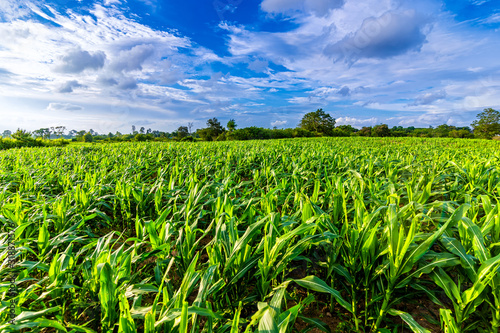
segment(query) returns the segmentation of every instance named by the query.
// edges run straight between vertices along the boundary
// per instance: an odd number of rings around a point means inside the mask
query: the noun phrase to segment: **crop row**
[[[446,332],[498,332],[500,325],[500,152],[498,142],[471,140],[401,138],[315,138],[251,142],[175,143],[133,143],[61,148],[24,148],[0,152],[0,279],[2,332],[55,330],[70,332],[290,332],[306,330],[384,332],[410,330],[417,332],[442,330]],[[15,225],[16,268],[8,267],[10,224]],[[14,298],[17,318],[9,325],[9,305]],[[16,294],[9,293],[11,276],[16,277]]]

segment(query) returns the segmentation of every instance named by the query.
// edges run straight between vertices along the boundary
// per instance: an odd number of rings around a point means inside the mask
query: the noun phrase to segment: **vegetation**
[[[271,129],[253,126],[238,129],[235,119],[230,119],[227,124],[227,130],[222,126],[219,120],[215,117],[207,120],[207,127],[199,129],[194,133],[190,132],[194,124],[190,121],[187,126],[181,126],[175,131],[171,133],[141,127],[138,132],[133,124],[131,134],[123,134],[119,132],[102,135],[91,129],[87,131],[83,130],[79,131],[71,130],[65,135],[66,127],[62,126],[53,127],[36,130],[31,133],[20,129],[14,134],[8,130],[3,131],[3,138],[14,138],[15,141],[0,145],[0,150],[14,147],[33,146],[33,141],[27,138],[50,140],[52,134],[65,139],[82,142],[107,142],[154,141],[188,141],[192,142],[200,140],[207,141],[244,140],[288,138],[327,136],[336,137],[362,136],[367,137],[436,137],[498,139],[500,134],[500,112],[490,108],[477,115],[478,119],[472,123],[474,131],[467,127],[456,127],[451,125],[443,124],[436,127],[422,128],[395,126],[389,130],[388,124],[380,124],[373,127],[369,126],[363,127],[359,130],[349,125],[342,125],[335,127],[336,120],[321,109],[305,114],[297,128]],[[38,141],[37,145],[44,146],[54,145],[54,143]]]
[[[0,152],[0,251],[3,264],[7,256],[10,225],[15,225],[16,268],[10,269],[4,263],[0,271],[2,282],[14,277],[17,293],[8,293],[9,284],[1,284],[0,332],[43,332],[53,330],[72,332],[303,332],[312,327],[325,332],[400,332],[404,329],[421,332],[498,332],[500,325],[500,191],[499,142],[461,140],[446,138],[350,138],[319,138],[267,141],[193,143],[159,142],[15,149]],[[18,315],[13,324],[8,324],[8,305],[13,297]]]
[[[480,138],[491,139],[492,137],[500,135],[500,112],[495,110],[491,108],[484,109],[480,114],[476,115],[478,119],[473,122],[472,126],[474,129],[474,134]]]
[[[305,130],[312,132],[316,132],[320,133],[325,136],[331,136],[333,130],[335,126],[335,119],[331,117],[328,113],[326,113],[321,109],[316,110],[318,111],[306,113],[299,124],[299,127]]]

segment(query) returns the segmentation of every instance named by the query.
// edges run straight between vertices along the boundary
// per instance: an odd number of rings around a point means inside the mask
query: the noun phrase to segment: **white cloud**
[[[292,14],[298,12],[311,12],[318,16],[323,16],[327,14],[330,10],[342,7],[344,0],[264,0],[261,4],[261,9],[266,12],[271,13],[275,13]]]
[[[87,69],[91,69],[96,70],[102,68],[104,64],[106,57],[105,53],[101,51],[97,51],[94,53],[90,53],[81,49],[77,48],[68,52],[69,53],[61,58],[61,63],[56,66],[55,70],[59,72],[66,73],[80,73]]]
[[[359,127],[360,126],[373,126],[379,123],[379,118],[375,117],[367,118],[367,119],[345,116],[347,117],[340,117],[336,119],[336,125],[350,125]]]
[[[48,111],[80,111],[84,109],[82,106],[76,105],[69,103],[49,103],[49,104],[46,109]]]
[[[282,126],[287,124],[287,121],[286,120],[280,121],[281,120],[278,120],[271,122],[271,126],[275,127],[275,126],[277,127]]]

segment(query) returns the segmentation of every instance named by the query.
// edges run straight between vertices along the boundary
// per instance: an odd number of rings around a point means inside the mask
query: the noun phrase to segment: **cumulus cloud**
[[[336,92],[338,93],[338,94],[345,97],[350,95],[351,94],[350,89],[348,86],[344,86]]]
[[[362,126],[372,126],[378,123],[379,119],[375,117],[367,118],[367,119],[345,116],[347,117],[340,117],[336,119],[336,124],[339,125],[343,125]]]
[[[344,60],[347,62],[354,62],[361,58],[377,58],[381,59],[388,58],[406,53],[410,51],[420,51],[426,40],[426,36],[424,33],[424,27],[429,23],[429,19],[413,10],[403,12],[389,11],[377,18],[372,17],[364,20],[361,26],[356,32],[348,34],[341,40],[325,47],[324,54],[337,60]]]
[[[437,92],[431,93],[427,93],[419,96],[415,99],[414,103],[409,104],[410,106],[425,105],[429,105],[436,101],[444,99],[447,95],[445,91],[443,90]]]
[[[142,66],[144,62],[154,54],[155,49],[153,45],[149,44],[141,44],[133,47],[129,50],[121,51],[118,57],[110,66],[112,70],[119,71],[125,71],[142,70]]]
[[[79,88],[84,86],[81,84],[76,80],[71,80],[66,82],[57,90],[61,93],[72,93],[74,88]]]
[[[271,121],[271,126],[275,127],[276,125],[276,127],[286,125],[287,121],[285,120],[279,121],[281,120],[277,120],[272,122]]]
[[[56,66],[56,71],[64,73],[80,73],[87,69],[92,69],[96,70],[103,67],[106,57],[105,52],[99,51],[92,53],[78,48],[73,50],[72,50],[66,55],[61,58],[61,63]]]
[[[137,87],[137,83],[135,79],[130,77],[125,77],[119,82],[117,86],[119,89],[126,90],[136,89]]]
[[[83,107],[81,106],[68,103],[49,103],[49,104],[46,109],[48,111],[79,111],[83,110]]]
[[[289,14],[297,12],[309,12],[313,13],[317,16],[324,16],[328,14],[330,10],[342,7],[344,4],[344,0],[264,0],[261,4],[261,9],[266,12],[270,13],[274,13]]]

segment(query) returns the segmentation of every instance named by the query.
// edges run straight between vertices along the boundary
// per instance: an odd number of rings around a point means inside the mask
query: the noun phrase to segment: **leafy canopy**
[[[306,130],[321,133],[325,135],[331,135],[335,126],[336,121],[329,114],[324,112],[322,109],[319,109],[314,112],[310,112],[305,115],[299,123],[299,127]]]
[[[488,139],[491,139],[493,136],[500,135],[500,112],[491,108],[487,108],[477,115],[478,119],[474,121],[471,125],[473,127],[474,133],[477,137]]]

